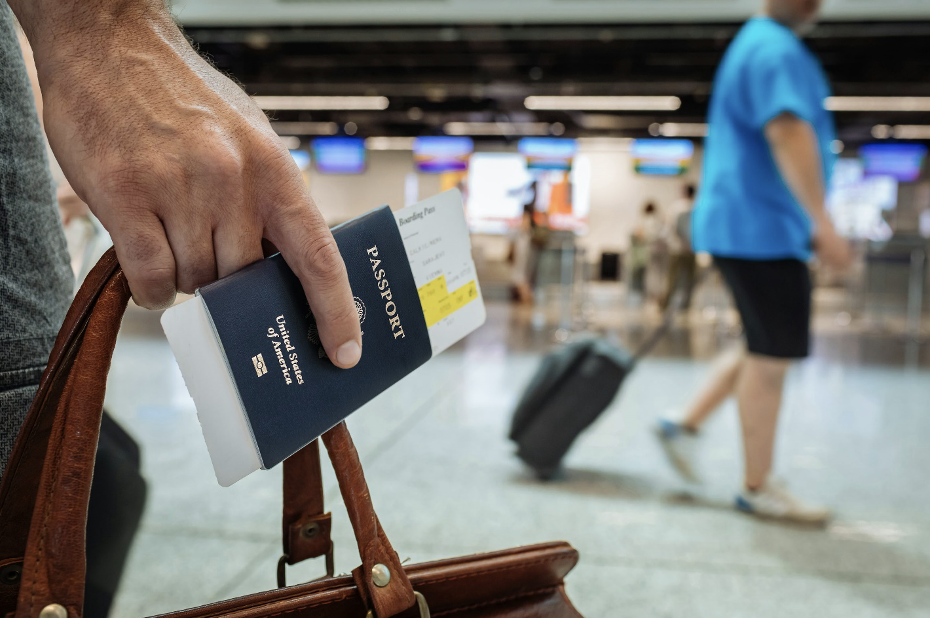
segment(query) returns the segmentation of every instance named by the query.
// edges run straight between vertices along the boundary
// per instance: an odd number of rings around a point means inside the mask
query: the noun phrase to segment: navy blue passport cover
[[[307,444],[428,360],[432,352],[423,312],[400,233],[390,210],[386,205],[333,229],[333,234],[343,258],[362,324],[363,353],[359,364],[347,371],[333,366],[320,345],[316,327],[300,283],[279,253],[198,290],[209,314],[248,419],[264,469],[271,468]]]

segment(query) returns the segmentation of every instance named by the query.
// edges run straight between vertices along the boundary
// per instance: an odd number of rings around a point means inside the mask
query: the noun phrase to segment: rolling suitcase
[[[623,348],[598,339],[589,339],[572,343],[546,356],[527,387],[514,412],[509,438],[516,443],[518,456],[543,480],[550,480],[558,473],[563,458],[575,440],[610,404],[638,360],[652,349],[670,328],[674,312],[681,304],[681,294],[676,294],[660,325],[653,331],[633,354]]]
[[[542,479],[551,479],[558,472],[562,459],[578,435],[592,423],[611,403],[625,378],[633,368],[634,358],[623,349],[599,340],[585,340],[574,343],[546,356],[527,388],[515,411],[509,437],[518,445],[517,455]]]

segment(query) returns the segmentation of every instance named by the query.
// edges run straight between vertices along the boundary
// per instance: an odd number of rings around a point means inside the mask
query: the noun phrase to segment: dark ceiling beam
[[[671,40],[728,40],[734,36],[740,25],[730,24],[699,24],[687,25],[673,24],[668,25],[508,27],[502,26],[421,27],[297,28],[188,28],[187,32],[199,42],[215,44],[231,43],[252,45],[258,48],[272,44],[303,43],[332,44],[336,43],[365,44],[382,42],[389,43],[432,43],[530,41],[569,41],[610,43],[617,41]],[[817,25],[806,37],[810,39],[853,38],[886,38],[930,36],[930,22],[902,22],[898,23],[826,23]]]
[[[436,98],[437,90],[441,90],[441,98],[485,98],[522,100],[529,95],[567,95],[574,94],[601,95],[687,95],[695,93],[707,93],[708,82],[673,82],[657,81],[648,83],[638,82],[579,82],[571,84],[555,83],[528,83],[515,81],[484,84],[458,83],[432,83],[425,81],[417,81],[413,83],[321,83],[315,82],[245,83],[247,90],[254,95],[356,95],[375,94],[390,97]]]
[[[644,136],[649,122],[701,122],[705,117],[716,65],[737,28],[734,24],[616,25],[516,26],[309,28],[191,28],[187,32],[220,69],[234,75],[252,95],[386,95],[392,103],[384,112],[276,112],[281,121],[356,122],[359,135],[410,135],[439,133],[444,122],[465,120],[491,122],[501,119],[564,124],[566,136],[595,135]],[[821,24],[808,37],[808,44],[823,63],[837,95],[880,96],[930,96],[930,22]],[[528,112],[522,102],[527,95],[679,95],[682,108],[670,113],[607,113],[595,122],[581,112],[563,111]],[[929,124],[930,114],[839,113],[836,120],[843,140],[867,140],[874,124]]]

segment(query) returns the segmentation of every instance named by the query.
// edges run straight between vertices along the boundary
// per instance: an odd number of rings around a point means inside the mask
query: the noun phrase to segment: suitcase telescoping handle
[[[634,353],[632,357],[632,362],[634,365],[652,350],[658,343],[668,332],[672,324],[675,315],[684,303],[685,295],[680,285],[681,281],[685,276],[683,272],[679,272],[678,277],[673,287],[674,290],[672,298],[664,312],[662,321],[646,338],[639,346]],[[692,284],[695,288],[702,283],[707,276],[709,270],[705,270],[697,276]]]
[[[13,613],[18,618],[79,618],[82,614],[85,573],[85,535],[87,510],[107,375],[122,315],[130,297],[130,289],[111,248],[87,277],[70,308],[57,339],[36,396],[18,438],[0,485],[0,570],[11,575],[0,589],[0,614]],[[345,425],[341,423],[323,436],[354,530],[363,565],[352,572],[360,593],[377,618],[389,618],[412,606],[416,601],[412,587],[374,511],[358,455]]]

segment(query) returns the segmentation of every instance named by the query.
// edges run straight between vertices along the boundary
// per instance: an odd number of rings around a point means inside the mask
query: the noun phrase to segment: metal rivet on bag
[[[375,585],[382,588],[389,584],[391,577],[390,569],[383,564],[378,563],[373,566],[372,571],[372,580]]]
[[[301,533],[303,537],[309,539],[315,538],[319,534],[320,530],[320,525],[316,522],[311,522],[303,526]]]
[[[68,618],[68,612],[62,605],[55,603],[46,606],[39,612],[39,618]]]
[[[22,563],[13,563],[0,568],[0,584],[15,585],[20,581],[22,572]]]

